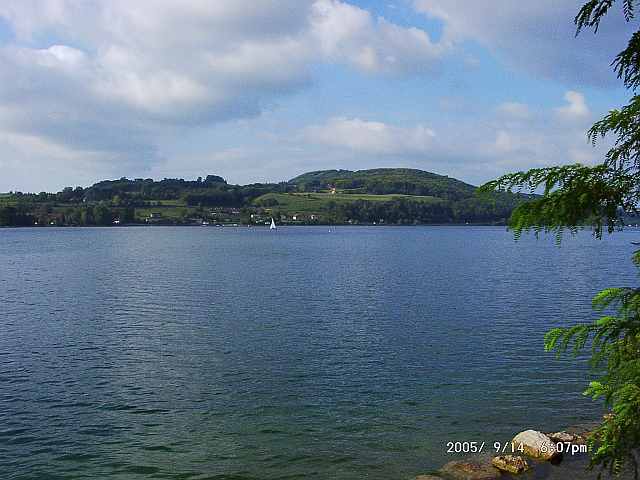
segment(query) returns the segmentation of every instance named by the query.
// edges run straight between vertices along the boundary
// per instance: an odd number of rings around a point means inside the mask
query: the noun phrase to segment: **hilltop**
[[[507,194],[481,198],[476,196],[476,187],[456,179],[417,169],[379,168],[367,170],[328,170],[308,172],[285,182],[232,185],[220,176],[210,175],[193,180],[175,179],[131,179],[105,180],[86,188],[68,187],[57,193],[26,194],[18,192],[0,195],[0,225],[105,225],[138,223],[155,224],[263,224],[273,216],[279,223],[302,224],[351,224],[504,223],[512,209],[526,197]]]
[[[476,187],[456,179],[421,170],[400,168],[381,168],[358,171],[340,170],[325,170],[306,173],[291,179],[288,183],[297,186],[300,191],[313,191],[324,188],[328,185],[332,185],[343,192],[372,194],[376,195],[395,194],[422,196],[431,196],[449,200],[457,200],[473,196],[475,191]]]

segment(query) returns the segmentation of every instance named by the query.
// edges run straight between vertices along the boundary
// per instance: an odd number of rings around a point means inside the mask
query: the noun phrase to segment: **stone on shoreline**
[[[493,457],[492,461],[492,465],[500,470],[505,471],[509,473],[518,474],[522,473],[526,471],[530,468],[528,464],[525,459],[520,456],[512,455],[505,455]]]
[[[575,433],[570,433],[566,431],[561,431],[559,432],[546,434],[555,442],[558,443],[568,443],[580,445],[586,444],[586,436]]]
[[[442,477],[431,475],[420,475],[416,477],[415,480],[442,480]]]
[[[555,442],[546,435],[538,431],[532,430],[527,430],[516,435],[512,441],[516,448],[519,448],[521,444],[525,454],[536,459],[549,460],[556,458],[560,455],[555,448]]]
[[[577,436],[564,431],[559,431],[561,432],[552,433],[548,433],[547,436],[553,440],[555,442],[574,442]]]
[[[500,478],[501,474],[499,470],[487,463],[483,463],[473,460],[468,460],[466,461],[452,461],[444,465],[439,472],[443,477],[453,480],[495,480]]]

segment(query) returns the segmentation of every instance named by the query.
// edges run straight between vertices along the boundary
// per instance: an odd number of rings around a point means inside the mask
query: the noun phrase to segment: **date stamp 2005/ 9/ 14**
[[[450,441],[446,443],[446,453],[451,454],[478,454],[490,450],[486,442],[470,441]],[[569,442],[558,442],[549,444],[543,443],[540,447],[540,453],[555,452],[572,455],[588,453],[588,446],[583,444],[576,444]],[[521,443],[507,442],[499,442],[497,441],[493,443],[493,451],[497,454],[513,454],[524,453],[524,447]]]

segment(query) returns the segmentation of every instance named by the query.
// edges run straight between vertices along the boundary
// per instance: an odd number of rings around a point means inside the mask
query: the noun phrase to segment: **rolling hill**
[[[381,168],[358,171],[340,170],[328,170],[309,172],[291,179],[288,183],[295,186],[301,191],[306,192],[326,188],[330,185],[341,191],[351,193],[359,193],[376,195],[393,194],[424,196],[430,196],[450,200],[457,200],[473,196],[475,191],[476,187],[456,179],[416,169],[394,168]]]

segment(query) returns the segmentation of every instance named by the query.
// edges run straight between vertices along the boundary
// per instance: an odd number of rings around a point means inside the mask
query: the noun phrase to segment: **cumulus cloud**
[[[590,111],[586,103],[584,95],[582,93],[575,91],[568,91],[565,95],[566,105],[556,108],[555,110],[558,116],[566,120],[572,121],[577,120],[586,119],[590,117]]]
[[[4,62],[23,70],[38,68],[57,69],[62,81],[70,83],[82,80],[87,84],[84,93],[99,101],[117,102],[141,115],[176,122],[206,121],[253,114],[260,110],[260,99],[273,94],[289,92],[309,82],[308,66],[319,61],[343,62],[368,71],[406,71],[427,69],[444,51],[422,30],[398,26],[355,6],[336,0],[253,0],[249,9],[241,2],[213,2],[202,0],[190,0],[182,2],[141,0],[134,2],[121,0],[80,2],[73,0],[49,0],[43,1],[5,2],[0,8],[0,15],[8,21],[23,40],[29,41],[48,31],[59,32],[61,43],[43,49],[10,46],[5,49]],[[36,76],[50,71],[24,72]]]
[[[126,2],[122,0],[85,2],[69,0],[52,0],[49,2],[7,2],[0,7],[0,15],[5,17],[24,41],[24,45],[8,45],[3,50],[2,62],[22,76],[33,78],[34,82],[19,86],[22,96],[14,89],[9,75],[5,76],[0,94],[15,101],[21,101],[33,92],[54,102],[66,90],[73,93],[62,100],[75,103],[77,99],[115,112],[120,121],[132,118],[139,120],[177,124],[204,123],[257,114],[263,97],[295,90],[309,81],[306,67],[311,57],[302,32],[306,24],[310,6],[309,2],[257,0],[250,9],[242,8],[238,2],[208,2],[193,0],[185,2],[149,1]],[[27,45],[46,31],[59,32],[58,44],[44,48],[33,48]],[[48,99],[43,85],[53,78],[56,90]],[[49,17],[39,18],[38,10],[43,3],[54,13]]]
[[[576,91],[567,91],[564,96],[565,104],[545,109],[537,109],[534,114],[531,107],[526,104],[507,102],[498,106],[496,115],[471,122],[465,121],[445,129],[434,150],[453,165],[458,164],[468,172],[469,178],[481,182],[510,171],[562,164],[580,163],[593,164],[602,161],[607,146],[606,141],[594,148],[586,137],[585,126],[590,120],[591,114],[584,95]],[[457,138],[465,138],[465,143],[455,143]]]
[[[473,40],[489,48],[510,65],[546,78],[559,80],[569,85],[609,85],[618,82],[608,65],[614,56],[626,46],[626,41],[633,32],[633,25],[625,22],[620,9],[614,8],[602,23],[597,35],[585,31],[575,39],[575,27],[572,21],[583,2],[572,0],[539,0],[526,2],[510,0],[413,0],[415,10],[444,23],[444,42],[459,44],[466,40]]]
[[[409,72],[430,69],[448,48],[445,44],[432,42],[426,32],[417,28],[400,27],[382,18],[374,19],[370,13],[352,5],[335,0],[319,0],[313,4],[312,32],[324,56],[330,59],[347,63],[366,71]]]
[[[399,127],[376,121],[368,121],[357,118],[336,117],[330,119],[324,124],[307,127],[303,137],[309,141],[329,146],[346,148],[356,152],[378,155],[424,154],[428,152],[435,136],[434,131],[423,125],[407,128]]]

